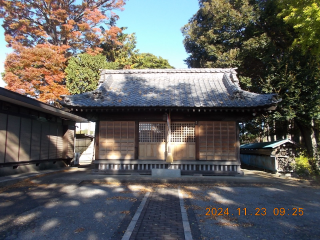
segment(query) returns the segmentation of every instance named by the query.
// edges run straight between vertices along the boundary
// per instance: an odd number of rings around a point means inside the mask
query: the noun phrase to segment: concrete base
[[[181,177],[181,170],[179,169],[152,169],[152,177],[166,177],[170,178],[170,177],[174,178]]]
[[[48,161],[49,162],[43,162],[38,164],[40,165],[32,164],[22,165],[18,166],[18,168],[13,169],[13,167],[11,166],[0,168],[0,177],[18,174],[24,173],[33,172],[44,170],[63,170],[61,169],[67,167],[66,163],[65,163],[62,161],[56,161],[56,163],[55,163]]]

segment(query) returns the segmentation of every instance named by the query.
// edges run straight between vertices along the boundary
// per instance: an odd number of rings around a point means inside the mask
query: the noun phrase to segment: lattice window
[[[139,142],[165,142],[165,123],[139,123]]]
[[[172,123],[171,126],[171,142],[195,142],[195,124],[193,123]]]

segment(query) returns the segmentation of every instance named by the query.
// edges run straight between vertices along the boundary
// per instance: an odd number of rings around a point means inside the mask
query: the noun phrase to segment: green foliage
[[[120,42],[120,44],[118,44],[111,40],[108,40],[101,45],[101,47],[103,50],[102,54],[106,56],[107,61],[112,62],[118,62],[121,69],[125,67],[126,65],[130,65],[131,63],[131,58],[138,54],[140,52],[139,51],[136,47],[136,38],[135,33],[129,34],[122,33],[128,28],[122,27],[122,32],[118,33],[117,38],[118,42]]]
[[[309,158],[303,155],[298,156],[300,157],[295,158],[295,163],[293,166],[294,171],[299,175],[316,175],[320,173],[315,169],[314,169],[310,163],[314,161],[313,159],[309,159]]]
[[[249,0],[227,1],[229,0],[199,0],[200,8],[197,12],[182,29],[182,32],[185,38],[184,41],[185,49],[190,55],[185,61],[189,67],[235,67],[240,65],[238,57],[242,44],[245,39],[246,26],[253,24],[256,20],[258,16],[254,15],[253,6],[249,4]]]
[[[169,64],[168,60],[161,58],[149,53],[140,53],[138,49],[136,49],[136,38],[135,33],[130,34],[126,34],[122,32],[118,34],[118,40],[122,45],[116,44],[112,41],[108,41],[102,44],[101,46],[103,50],[102,54],[106,56],[107,60],[111,62],[117,62],[119,69],[143,69],[150,68],[148,69],[165,68],[174,68]],[[123,32],[127,28],[122,28]]]
[[[287,23],[292,25],[297,35],[294,40],[293,46],[300,46],[305,53],[309,51],[315,56],[319,57],[320,51],[320,2],[317,0],[280,0],[280,6],[282,9],[278,16],[282,18]]]
[[[149,53],[139,53],[139,51],[136,47],[136,39],[135,34],[125,34],[121,32],[118,35],[118,40],[121,44],[120,45],[113,41],[109,40],[100,46],[103,50],[102,54],[96,55],[91,55],[87,53],[80,54],[75,57],[70,58],[68,65],[65,71],[66,75],[66,86],[71,94],[78,94],[96,89],[100,75],[100,69],[143,69],[148,68],[152,69],[159,68],[173,68],[168,62],[167,60]],[[125,28],[121,29],[125,31]]]
[[[131,62],[133,63],[131,66],[132,69],[147,69],[145,68],[152,69],[167,69],[174,68],[169,64],[168,60],[161,58],[163,57],[158,57],[152,54],[148,53],[142,53],[134,56],[134,60]]]
[[[113,63],[107,62],[105,56],[101,55],[102,54],[96,55],[91,55],[87,53],[83,53],[71,58],[68,62],[68,66],[65,70],[66,74],[66,85],[68,89],[71,94],[77,94],[89,91],[96,89],[100,75],[100,69],[118,69],[118,63]]]
[[[284,17],[289,12],[295,11],[300,13],[307,6],[312,6],[312,10],[304,12],[305,24],[313,24],[312,28],[317,39],[309,38],[319,47],[320,36],[316,33],[319,29],[317,11],[319,4],[315,5],[313,0],[286,1],[270,0],[266,1],[254,0],[200,0],[200,8],[197,12],[182,29],[185,38],[184,43],[186,51],[191,55],[185,60],[189,67],[238,67],[238,73],[242,88],[256,93],[277,93],[282,100],[278,105],[277,111],[271,115],[261,116],[257,119],[246,123],[243,137],[243,141],[255,139],[260,140],[270,131],[280,136],[286,136],[289,130],[288,124],[298,125],[305,138],[312,131],[306,132],[311,126],[312,120],[319,119],[320,93],[320,58],[314,57],[314,48],[311,48],[311,43],[307,43],[303,46],[310,46],[301,49],[299,39],[308,36],[297,30],[297,26],[288,23],[294,19],[291,14],[286,23],[280,16]],[[294,7],[301,6],[298,10],[282,5],[283,1]],[[313,21],[307,22],[307,16],[314,16]],[[309,27],[306,31],[312,29]]]

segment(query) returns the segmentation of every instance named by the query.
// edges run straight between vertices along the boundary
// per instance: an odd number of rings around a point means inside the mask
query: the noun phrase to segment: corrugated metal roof
[[[255,143],[245,144],[240,146],[241,149],[260,149],[275,148],[281,145],[286,143],[290,143],[295,144],[294,142],[288,139],[284,139],[282,140],[281,140],[270,142]]]
[[[60,104],[70,107],[199,107],[235,108],[239,107],[244,108],[274,105],[280,101],[275,94],[258,94],[245,91],[240,88],[238,79],[234,69],[230,68],[226,69],[155,69],[121,70],[101,70],[101,76],[97,90],[81,94],[66,96]]]

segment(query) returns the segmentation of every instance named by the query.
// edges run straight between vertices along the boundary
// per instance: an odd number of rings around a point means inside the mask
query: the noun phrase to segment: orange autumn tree
[[[24,95],[26,95],[46,103],[50,103],[60,97],[60,95],[68,94],[64,81],[65,76],[64,71],[66,59],[64,54],[68,47],[69,46],[55,46],[51,44],[39,44],[34,47],[26,47],[19,43],[13,44],[14,53],[8,54],[5,63],[5,73],[2,79],[8,84],[6,88]]]
[[[62,64],[66,63],[67,58],[78,53],[86,51],[94,54],[100,51],[98,46],[106,40],[110,40],[118,44],[117,36],[121,29],[115,26],[115,22],[119,17],[111,10],[118,9],[122,9],[126,0],[82,0],[77,1],[73,0],[0,0],[0,16],[3,20],[3,27],[5,31],[6,40],[9,47],[13,47],[14,53],[8,55],[5,71],[3,75],[5,80],[8,84],[7,88],[11,90],[16,90],[17,83],[11,81],[25,81],[26,84],[22,84],[19,89],[25,90],[25,94],[40,98],[40,93],[43,86],[57,81],[63,75],[63,67],[60,73],[54,71],[50,74],[56,81],[48,81],[37,88],[35,82],[31,85],[27,84],[33,75],[28,76],[24,74],[24,80],[21,75],[14,72],[17,68],[10,66],[15,65],[20,67],[29,65],[24,63],[16,62],[29,59],[21,56],[35,48],[36,52],[40,54],[46,49],[50,52],[55,51],[57,56],[63,53],[65,58]],[[50,68],[46,64],[46,75],[41,75],[49,77],[48,69],[55,69],[55,65]],[[41,69],[43,68],[34,66],[30,57],[30,66],[36,69]],[[30,86],[35,88],[35,95],[30,94]],[[46,94],[58,96],[59,94],[44,92],[41,94]],[[65,87],[62,80],[61,83],[61,87]],[[50,99],[44,96],[40,99]],[[26,86],[26,90],[21,88]]]

